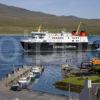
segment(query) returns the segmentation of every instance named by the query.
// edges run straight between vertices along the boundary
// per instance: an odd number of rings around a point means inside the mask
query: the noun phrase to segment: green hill
[[[88,19],[80,18],[73,16],[58,16],[47,14],[40,12],[31,11],[24,9],[16,7],[4,5],[5,4],[0,4],[0,32],[1,34],[6,33],[24,33],[25,30],[29,30],[27,31],[29,32],[33,30],[36,30],[39,25],[42,24],[43,28],[43,30],[47,30],[53,32],[51,31],[56,32],[60,31],[64,28],[67,31],[72,31],[72,30],[77,28],[77,26],[81,20],[85,25],[83,25],[87,30],[87,31],[91,33],[98,34],[100,33],[100,19]]]

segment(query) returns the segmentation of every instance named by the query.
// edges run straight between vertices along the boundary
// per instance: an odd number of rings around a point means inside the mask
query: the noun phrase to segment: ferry
[[[30,37],[26,39],[21,40],[21,44],[24,49],[24,50],[29,51],[42,51],[57,50],[61,50],[66,49],[64,50],[71,49],[76,49],[74,50],[78,49],[80,50],[87,49],[88,45],[88,34],[87,32],[83,30],[79,31],[81,29],[79,29],[81,24],[81,22],[78,26],[77,30],[75,31],[70,32],[66,32],[62,31],[61,33],[50,33],[46,31],[40,31],[41,29],[41,27],[39,27],[38,31],[34,32],[36,31],[32,31],[31,33],[31,37]]]

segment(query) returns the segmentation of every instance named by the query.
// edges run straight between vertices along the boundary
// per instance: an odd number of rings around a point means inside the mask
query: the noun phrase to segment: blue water
[[[57,52],[51,53],[37,54],[33,54],[25,53],[24,54],[23,49],[20,43],[20,40],[24,38],[23,36],[0,36],[0,80],[3,76],[4,78],[6,74],[11,72],[15,66],[15,68],[17,68],[22,66],[23,65],[31,65],[40,64],[44,65],[45,69],[43,73],[40,77],[38,81],[32,85],[32,90],[46,92],[54,94],[67,95],[69,95],[69,92],[64,91],[56,89],[53,85],[56,81],[63,79],[61,72],[61,64],[66,63],[66,59],[67,61],[67,63],[73,67],[77,67],[80,66],[81,62],[84,61],[90,60],[93,57],[100,57],[100,51],[96,52],[89,51],[85,52],[78,51],[80,52],[75,51],[71,51]],[[100,36],[91,36],[90,35],[89,40],[91,43],[96,40],[100,40]],[[71,95],[78,95],[75,93],[71,93]]]

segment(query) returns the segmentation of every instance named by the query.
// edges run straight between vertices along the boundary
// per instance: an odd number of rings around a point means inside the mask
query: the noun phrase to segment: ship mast
[[[38,29],[38,32],[41,32],[41,29],[42,25],[40,25]]]
[[[80,22],[77,28],[77,32],[76,30],[77,35],[78,35],[80,27],[82,23],[83,22]]]

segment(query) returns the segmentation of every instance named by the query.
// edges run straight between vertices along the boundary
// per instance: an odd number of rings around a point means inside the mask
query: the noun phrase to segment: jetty
[[[7,74],[6,77],[2,78],[2,80],[0,80],[0,87],[8,87],[15,83],[17,83],[18,79],[24,75],[25,75],[29,72],[31,71],[32,67],[30,66],[23,66],[19,68],[12,71],[12,73]]]

